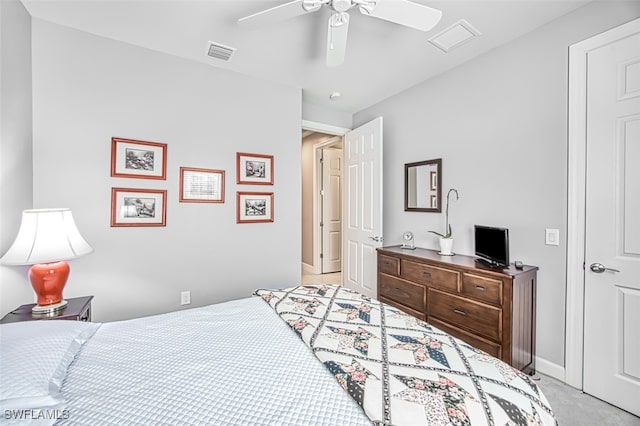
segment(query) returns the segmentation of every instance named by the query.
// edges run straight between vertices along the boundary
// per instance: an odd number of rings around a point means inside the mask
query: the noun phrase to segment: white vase
[[[440,248],[440,253],[438,253],[442,255],[446,255],[450,256],[453,255],[452,249],[453,245],[453,238],[440,238],[439,240]]]

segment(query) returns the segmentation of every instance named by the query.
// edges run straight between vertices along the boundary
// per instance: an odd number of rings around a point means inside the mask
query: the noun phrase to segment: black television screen
[[[508,229],[503,228],[475,225],[475,255],[479,257],[494,266],[509,266],[509,240]]]

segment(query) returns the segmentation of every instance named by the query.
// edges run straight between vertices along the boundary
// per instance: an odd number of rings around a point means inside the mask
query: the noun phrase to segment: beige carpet
[[[548,376],[537,374],[540,379],[537,383],[549,401],[554,412],[559,426],[581,426],[585,425],[602,426],[640,426],[640,418],[580,391]]]

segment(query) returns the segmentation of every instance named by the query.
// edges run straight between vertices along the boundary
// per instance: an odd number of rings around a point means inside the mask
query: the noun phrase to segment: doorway
[[[352,130],[303,121],[303,130],[323,133],[340,137],[343,144],[342,177],[342,206],[338,209],[341,213],[342,230],[341,241],[341,283],[345,286],[371,297],[377,297],[377,249],[382,246],[383,214],[382,204],[383,146],[383,117],[378,117]],[[316,237],[312,239],[309,250],[309,242],[307,237],[307,250],[312,253],[313,264],[302,261],[302,272],[322,274],[318,271],[320,247],[320,240],[317,236],[320,232],[319,219],[312,216],[319,215],[319,193],[316,185],[312,184],[311,188],[315,188],[310,197],[303,191],[303,234],[312,235],[316,232]],[[311,181],[319,179],[314,156],[318,157],[318,149],[337,143],[337,139],[333,141],[328,140],[312,145],[311,154],[312,161],[303,161],[310,155],[303,155],[302,167],[303,183],[309,179],[307,172],[311,169]],[[306,208],[305,195],[313,201],[310,215]],[[311,234],[309,234],[309,215],[312,219]],[[313,135],[305,132],[307,136]]]
[[[640,134],[640,92],[636,71],[639,63],[637,54],[640,43],[640,18],[574,45],[570,49],[569,126],[569,202],[567,280],[567,324],[565,382],[640,416],[640,335],[637,331],[637,324],[640,319],[640,284],[637,279],[640,274],[640,189],[636,165],[640,156],[637,142]]]
[[[302,263],[303,283],[312,283],[342,284],[341,270],[342,266],[342,135],[338,134],[303,128],[302,133]]]

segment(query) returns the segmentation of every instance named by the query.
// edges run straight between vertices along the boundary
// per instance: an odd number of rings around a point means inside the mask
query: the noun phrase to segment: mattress
[[[300,341],[260,298],[249,298],[226,303],[122,322],[105,323],[84,346],[70,367],[61,390],[68,402],[69,418],[60,420],[58,425],[249,425],[334,425],[345,424],[362,425],[371,423],[357,405],[345,395],[333,378],[308,350],[299,350]]]

